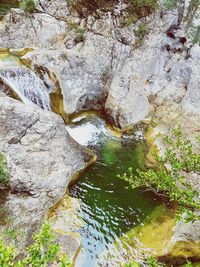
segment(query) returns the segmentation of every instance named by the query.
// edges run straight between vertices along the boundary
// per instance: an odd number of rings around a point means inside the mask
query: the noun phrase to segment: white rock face
[[[11,99],[7,97],[0,97],[0,123],[1,127],[0,136],[0,150],[5,156],[7,160],[8,169],[11,176],[9,186],[10,192],[4,205],[4,209],[6,209],[11,219],[16,218],[14,221],[14,227],[19,228],[24,230],[26,234],[22,237],[26,242],[29,237],[29,231],[32,232],[41,223],[42,219],[46,214],[49,208],[60,199],[65,194],[66,188],[69,183],[72,176],[79,170],[85,167],[86,163],[91,157],[86,150],[80,147],[69,135],[65,128],[63,120],[55,114],[32,106],[25,105],[16,100]]]
[[[106,104],[107,114],[113,117],[117,126],[124,128],[129,125],[133,125],[138,123],[147,118],[149,114],[150,110],[150,106],[147,97],[145,93],[143,83],[144,85],[143,79],[140,79],[139,71],[141,71],[136,67],[140,67],[131,59],[127,59],[121,69],[118,70],[113,78],[110,88],[108,98]]]
[[[57,20],[56,18],[47,14],[37,13],[32,14],[28,15],[19,9],[13,9],[9,14],[5,16],[4,20],[0,24],[0,47],[14,48],[18,48],[18,49],[26,47],[34,48],[37,47],[50,47],[54,46],[57,42],[63,40],[66,34],[66,22]]]
[[[199,82],[198,68],[200,60],[200,50],[198,44],[190,49],[191,42],[186,35],[185,26],[181,19],[184,14],[181,7],[165,13],[160,16],[159,12],[153,17],[146,21],[151,32],[144,39],[144,44],[140,47],[136,46],[138,39],[134,33],[140,23],[126,27],[120,27],[120,14],[124,7],[114,9],[115,16],[109,13],[96,18],[91,15],[83,18],[72,12],[71,3],[63,0],[55,1],[38,1],[36,12],[30,15],[16,9],[11,11],[4,19],[0,25],[1,47],[21,48],[26,47],[36,47],[35,51],[25,54],[24,59],[30,59],[32,68],[38,65],[45,67],[55,73],[61,86],[64,97],[65,112],[69,114],[89,110],[97,110],[106,114],[115,125],[124,129],[152,117],[162,117],[159,113],[162,106],[168,106],[179,105],[183,113],[193,116],[199,116]]]
[[[31,52],[24,56],[24,59],[31,59],[33,68],[35,64],[40,66],[47,67],[50,71],[55,73],[61,86],[64,97],[65,112],[69,114],[85,110],[100,110],[103,108],[109,89],[108,84],[112,76],[112,73],[121,60],[123,60],[127,54],[129,50],[126,46],[116,41],[112,38],[105,38],[104,36],[93,34],[92,33],[87,35],[83,44],[78,44],[72,49],[67,49],[62,45],[59,50],[38,50]]]
[[[36,3],[36,7],[37,11],[39,10],[40,12],[45,13],[59,20],[63,20],[63,21],[67,20],[67,16],[70,14],[68,5],[67,1],[63,0],[55,0],[57,1],[51,0],[37,0]]]

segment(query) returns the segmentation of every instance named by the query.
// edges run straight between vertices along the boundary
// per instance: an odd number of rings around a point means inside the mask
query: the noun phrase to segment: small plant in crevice
[[[55,236],[52,232],[49,224],[45,223],[39,233],[34,235],[33,239],[34,241],[26,250],[22,259],[16,259],[16,253],[17,249],[12,245],[7,245],[4,240],[0,241],[0,266],[11,267],[45,267],[51,264],[62,267],[70,267],[71,264],[67,255],[63,255],[60,258],[60,245],[55,242]]]
[[[145,266],[150,267],[167,267],[167,265],[166,264],[159,261],[154,257],[156,256],[150,255],[152,256],[148,256],[146,260],[145,259]],[[144,266],[144,264],[141,264],[135,261],[134,261],[130,263],[127,263],[123,266],[126,267],[140,267]],[[193,265],[191,261],[187,260],[185,264],[185,265],[182,266],[186,267],[192,267]]]
[[[10,176],[7,169],[7,163],[4,155],[0,152],[0,184],[7,185],[8,185],[8,184],[10,180]]]
[[[76,35],[75,42],[78,43],[85,41],[84,40],[85,29],[78,27],[76,29]]]
[[[147,23],[141,22],[143,23],[140,23],[137,29],[137,30],[134,31],[134,33],[137,39],[136,44],[139,47],[143,45],[144,43],[145,36],[149,33],[150,29],[149,28],[146,24]]]
[[[156,0],[129,0],[129,6],[128,8],[130,13],[135,15],[138,19],[145,17],[155,12],[158,7],[158,1]]]
[[[160,262],[152,255],[150,256],[148,256],[145,261],[145,262],[145,266],[152,267],[165,267],[166,265]],[[135,261],[130,262],[132,263],[127,263],[123,266],[126,267],[140,267],[144,266],[144,264],[141,264]]]
[[[171,10],[175,8],[176,6],[177,1],[175,0],[165,0],[163,6],[164,4],[164,6],[167,10]]]
[[[33,13],[36,7],[35,1],[33,0],[21,0],[20,3],[20,8],[26,12],[31,13]]]
[[[129,168],[128,173],[118,176],[127,181],[133,188],[142,186],[150,189],[156,193],[156,194],[160,194],[168,197],[171,202],[178,203],[177,220],[183,219],[187,222],[200,219],[200,215],[197,215],[196,211],[200,211],[200,205],[199,192],[193,189],[191,185],[187,181],[187,176],[197,174],[195,175],[200,175],[200,154],[194,152],[193,146],[190,140],[183,138],[179,128],[174,130],[172,136],[165,137],[164,139],[166,146],[166,151],[164,157],[158,156],[157,152],[153,153],[158,164],[157,168],[153,169],[141,170],[137,170],[137,174],[136,177],[133,173],[132,168]],[[198,136],[197,141],[197,146],[200,146],[200,139]]]

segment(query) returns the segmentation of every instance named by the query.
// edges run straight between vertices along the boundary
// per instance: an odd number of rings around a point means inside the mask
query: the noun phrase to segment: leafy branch
[[[118,176],[128,182],[133,188],[138,187],[143,187],[148,188],[155,192],[156,194],[160,194],[168,197],[171,202],[179,203],[178,204],[177,220],[183,218],[183,213],[185,222],[196,220],[200,218],[196,211],[200,211],[200,205],[199,194],[187,181],[187,177],[195,174],[200,175],[200,155],[194,151],[193,145],[190,140],[184,139],[179,128],[174,130],[173,131],[172,136],[168,136],[164,137],[164,141],[166,145],[166,149],[164,157],[158,155],[158,153],[154,153],[155,158],[158,163],[158,167],[154,169],[141,170],[137,170],[137,174],[136,177],[133,173],[132,167],[128,169],[128,173],[123,174]],[[196,145],[199,146],[200,144],[200,139],[198,136]]]
[[[65,267],[70,267],[71,264],[67,255],[63,255],[61,259],[59,256],[60,252],[60,245],[55,242],[55,236],[52,232],[49,224],[47,223],[42,226],[41,232],[33,236],[34,242],[27,249],[25,253],[25,258],[18,260],[16,260],[16,248],[12,245],[6,245],[4,240],[0,241],[0,266],[3,267],[45,267],[50,265],[48,264],[56,264],[56,266]]]

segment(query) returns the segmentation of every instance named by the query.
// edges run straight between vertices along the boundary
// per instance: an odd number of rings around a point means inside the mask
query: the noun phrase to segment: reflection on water
[[[93,118],[89,120],[85,118],[69,130],[70,134],[80,143],[85,145],[95,150],[98,156],[98,160],[83,173],[77,182],[70,188],[70,194],[74,197],[81,199],[82,216],[85,223],[81,231],[84,252],[85,254],[84,267],[97,266],[97,262],[100,255],[116,238],[121,236],[135,226],[139,225],[143,219],[147,217],[159,203],[158,199],[150,192],[144,192],[138,189],[131,189],[128,183],[118,178],[117,175],[126,172],[131,165],[135,170],[143,166],[145,150],[145,141],[126,140],[111,137],[106,131],[105,127],[102,122],[98,119]]]

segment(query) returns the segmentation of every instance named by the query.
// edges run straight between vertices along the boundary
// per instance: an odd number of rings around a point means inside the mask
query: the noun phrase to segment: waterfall
[[[48,90],[43,81],[38,77],[30,70],[28,68],[22,67],[8,67],[10,68],[1,69],[0,72],[0,80],[10,88],[23,102],[27,104],[31,104],[33,103],[37,105],[46,110],[51,110]]]

